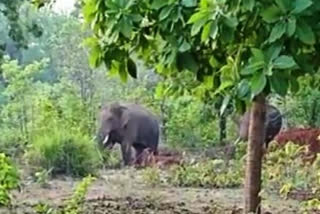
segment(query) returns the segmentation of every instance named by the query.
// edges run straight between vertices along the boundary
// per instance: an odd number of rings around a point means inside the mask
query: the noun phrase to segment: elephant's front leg
[[[121,147],[123,162],[124,160],[124,165],[126,165],[126,166],[131,164],[131,143],[127,142],[129,141],[125,141],[121,143]]]

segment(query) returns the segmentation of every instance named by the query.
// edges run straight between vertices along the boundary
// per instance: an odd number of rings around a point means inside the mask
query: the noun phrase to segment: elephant
[[[152,113],[143,107],[137,104],[128,103],[124,104],[124,103],[115,102],[100,108],[100,125],[97,136],[99,143],[103,145],[104,148],[112,149],[115,144],[119,143],[121,146],[122,157],[125,165],[132,165],[131,156],[131,149],[134,148],[136,152],[135,158],[135,162],[138,163],[144,149],[149,148],[152,153],[156,156],[158,152],[159,136],[160,129],[158,120]]]
[[[266,130],[264,142],[265,144],[265,148],[267,149],[269,144],[280,131],[282,126],[282,116],[279,110],[274,106],[267,104],[266,107],[266,117],[265,126]],[[237,124],[239,137],[237,141],[241,140],[246,141],[248,140],[250,115],[250,109],[245,112],[245,114],[239,119],[233,118],[234,122]]]

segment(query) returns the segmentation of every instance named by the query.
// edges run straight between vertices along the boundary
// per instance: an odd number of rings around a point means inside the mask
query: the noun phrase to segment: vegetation
[[[10,205],[10,190],[17,188],[19,177],[16,168],[8,159],[15,160],[18,169],[28,174],[30,169],[38,184],[44,189],[56,175],[83,177],[91,174],[98,175],[101,168],[119,168],[121,157],[120,152],[102,150],[95,142],[99,105],[113,101],[136,102],[148,108],[158,116],[161,124],[161,146],[184,151],[190,156],[191,160],[184,156],[186,161],[167,170],[155,167],[143,169],[143,180],[155,187],[160,184],[166,186],[208,188],[233,188],[246,187],[247,209],[256,209],[260,201],[256,200],[261,188],[261,195],[270,193],[279,195],[286,199],[304,193],[309,196],[300,200],[306,213],[319,211],[319,157],[312,163],[305,163],[304,148],[290,143],[281,148],[274,142],[262,159],[261,137],[263,133],[264,121],[253,118],[248,144],[242,143],[236,145],[236,151],[229,160],[226,153],[200,159],[199,156],[224,146],[230,146],[237,137],[235,125],[229,116],[251,107],[263,118],[265,101],[275,104],[284,115],[284,128],[308,127],[319,128],[320,120],[317,110],[320,106],[319,34],[319,15],[320,5],[314,0],[275,0],[271,1],[257,0],[242,1],[226,0],[137,1],[91,0],[79,1],[72,14],[66,15],[53,12],[50,7],[44,6],[48,1],[4,1],[0,1],[0,152],[0,199],[0,205]],[[85,179],[62,213],[81,213],[88,185],[93,180]],[[56,213],[55,209],[49,204],[39,204],[35,209],[40,213]],[[80,19],[80,12],[84,17],[86,29]],[[42,8],[34,11],[34,6]],[[252,170],[259,174],[252,174]]]
[[[7,206],[11,205],[11,199],[10,190],[17,188],[19,183],[19,177],[17,169],[5,154],[1,153],[0,154],[0,206]]]

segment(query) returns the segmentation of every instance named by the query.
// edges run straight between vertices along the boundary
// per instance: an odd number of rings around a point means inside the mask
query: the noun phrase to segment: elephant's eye
[[[109,122],[113,120],[113,118],[108,118],[107,121],[109,121]]]

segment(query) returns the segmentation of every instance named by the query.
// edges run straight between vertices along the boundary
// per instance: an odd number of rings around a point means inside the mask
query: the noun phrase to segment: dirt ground
[[[243,189],[214,189],[192,188],[181,188],[164,186],[152,187],[144,182],[142,176],[142,171],[134,168],[127,168],[125,169],[102,170],[99,177],[90,187],[87,195],[86,210],[88,214],[94,213],[101,214],[113,213],[117,214],[124,213],[143,213],[176,214],[225,213],[241,213],[243,202]],[[12,211],[4,210],[0,211],[0,213],[20,213],[18,214],[35,213],[31,207],[40,202],[46,203],[51,205],[58,206],[62,204],[64,200],[71,196],[74,187],[81,180],[68,177],[61,177],[50,180],[47,187],[42,187],[38,184],[27,179],[23,183],[21,190],[14,193],[14,203],[15,207]],[[294,200],[284,200],[275,195],[268,195],[263,200],[263,208],[270,213],[284,213],[288,214],[295,213],[299,213],[299,202]]]

